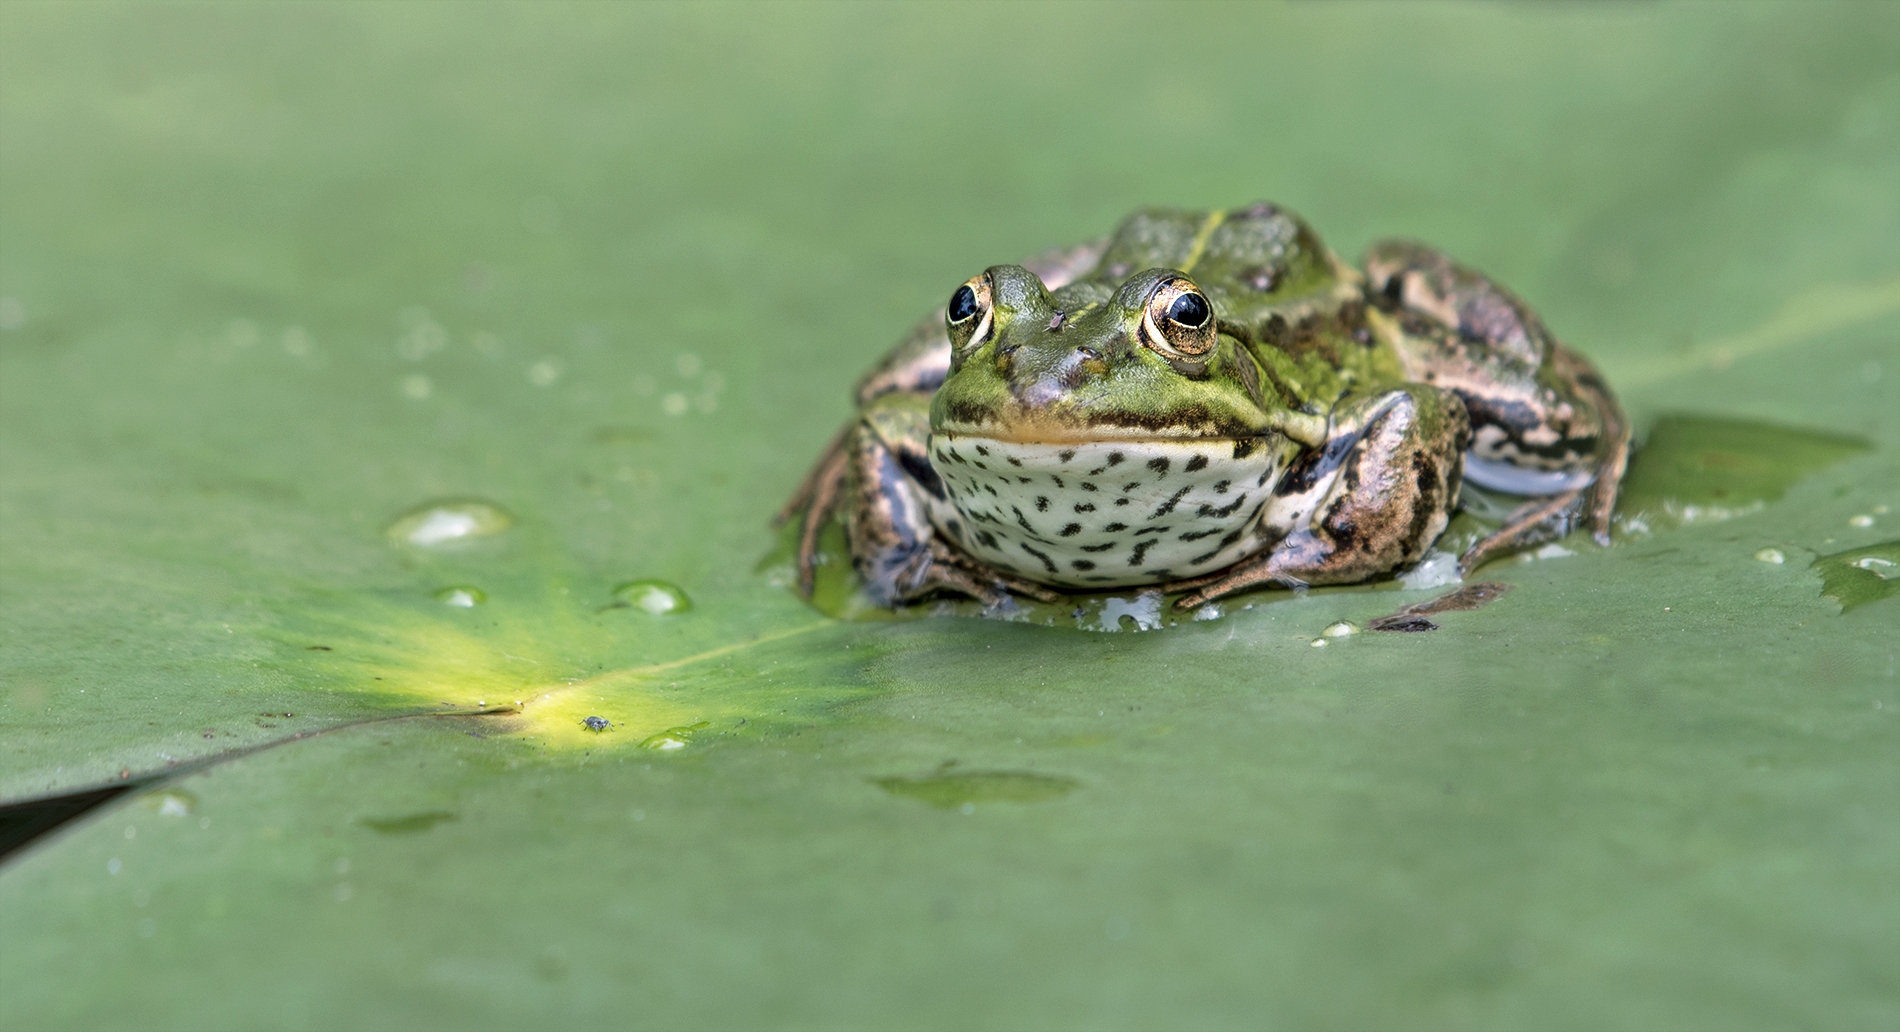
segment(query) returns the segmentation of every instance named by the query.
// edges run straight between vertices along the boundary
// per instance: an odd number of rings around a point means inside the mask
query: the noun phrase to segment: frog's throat
[[[1153,583],[1223,569],[1269,545],[1257,531],[1260,515],[1298,446],[1280,435],[1240,440],[1204,439],[1033,443],[941,433],[931,436],[928,457],[941,483],[941,494],[925,497],[933,525],[951,541],[978,559],[1023,578],[1060,587],[1094,589]]]

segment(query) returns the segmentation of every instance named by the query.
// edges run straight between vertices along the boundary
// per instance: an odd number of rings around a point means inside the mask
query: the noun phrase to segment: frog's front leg
[[[1278,541],[1269,550],[1213,576],[1170,584],[1167,589],[1196,588],[1175,603],[1183,609],[1266,582],[1285,586],[1348,583],[1364,580],[1419,560],[1443,532],[1455,505],[1470,428],[1462,402],[1450,392],[1415,384],[1343,404],[1335,413],[1329,443],[1297,460],[1284,475],[1261,519],[1260,532]]]
[[[1628,461],[1629,425],[1609,387],[1590,363],[1555,339],[1527,306],[1495,282],[1428,247],[1403,240],[1375,244],[1367,255],[1369,322],[1398,350],[1407,378],[1455,391],[1465,403],[1472,424],[1472,444],[1464,476],[1479,486],[1520,495],[1545,496],[1518,509],[1497,532],[1475,544],[1461,559],[1461,568],[1472,569],[1491,555],[1523,543],[1551,518],[1564,518],[1586,491],[1595,539],[1606,546],[1619,483]]]
[[[925,495],[943,499],[944,487],[928,460],[928,398],[910,394],[890,394],[871,403],[857,427],[848,435],[844,450],[847,466],[843,501],[853,563],[869,595],[880,605],[893,606],[941,591],[959,592],[993,605],[1004,601],[1009,590],[1051,602],[1060,596],[1046,588],[1007,575],[959,551],[941,539],[929,516]]]

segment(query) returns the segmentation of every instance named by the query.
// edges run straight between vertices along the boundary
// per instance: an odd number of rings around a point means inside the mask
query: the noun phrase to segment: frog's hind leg
[[[1583,491],[1588,491],[1587,511],[1596,542],[1607,546],[1618,487],[1628,461],[1629,424],[1610,388],[1591,364],[1552,336],[1529,307],[1497,283],[1424,245],[1403,240],[1376,243],[1367,255],[1369,324],[1396,349],[1408,379],[1455,391],[1465,403],[1474,433],[1464,477],[1475,484],[1507,493],[1538,497],[1514,513],[1505,526],[1467,551],[1462,564],[1469,569],[1485,557],[1526,542],[1546,520],[1566,517]]]
[[[774,525],[779,527],[795,516],[800,519],[800,534],[796,555],[797,581],[801,594],[809,599],[814,589],[817,542],[824,525],[834,511],[849,468],[849,444],[853,436],[861,432],[861,426],[855,423],[846,426],[835,435],[793,496],[775,516]]]
[[[1262,518],[1262,532],[1280,539],[1273,547],[1220,573],[1167,585],[1164,590],[1192,589],[1175,604],[1186,610],[1229,593],[1264,584],[1291,586],[1350,583],[1365,580],[1419,560],[1444,531],[1455,503],[1463,456],[1469,434],[1466,414],[1456,395],[1432,387],[1411,385],[1352,403],[1336,415],[1332,441],[1288,470]]]

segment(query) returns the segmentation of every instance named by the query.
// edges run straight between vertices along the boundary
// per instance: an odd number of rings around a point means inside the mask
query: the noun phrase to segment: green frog
[[[1011,592],[1053,602],[1063,593],[1151,585],[1172,593],[1183,610],[1250,587],[1353,583],[1417,564],[1448,526],[1464,482],[1529,499],[1460,557],[1459,573],[1582,517],[1603,546],[1629,449],[1629,426],[1611,390],[1590,363],[1555,339],[1528,307],[1497,283],[1414,241],[1377,242],[1357,270],[1339,260],[1298,215],[1270,203],[1223,211],[1140,210],[1106,239],[987,269],[961,285],[858,383],[856,415],[834,439],[779,517],[803,521],[797,557],[800,588],[810,594],[820,528],[841,507],[854,566],[873,600],[891,607],[946,592],[1002,605]]]

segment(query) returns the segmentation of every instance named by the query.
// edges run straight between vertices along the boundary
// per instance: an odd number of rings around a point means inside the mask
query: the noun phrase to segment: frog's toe
[[[1498,555],[1530,543],[1546,530],[1553,520],[1567,528],[1571,509],[1582,495],[1582,490],[1573,490],[1561,494],[1535,500],[1520,507],[1509,515],[1502,527],[1471,545],[1459,559],[1458,570],[1461,578]]]

